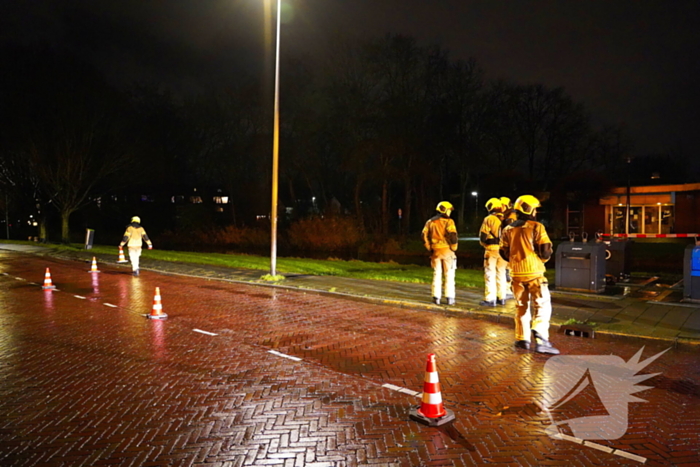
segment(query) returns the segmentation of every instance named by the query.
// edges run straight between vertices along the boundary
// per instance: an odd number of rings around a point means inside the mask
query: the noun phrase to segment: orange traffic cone
[[[150,315],[145,315],[150,319],[167,319],[168,315],[162,312],[162,307],[160,291],[159,287],[156,287],[154,299],[153,304],[152,311]]]
[[[128,262],[125,257],[123,249],[120,245],[119,247],[119,254],[117,263],[128,263]]]
[[[45,275],[44,285],[43,283],[42,289],[47,290],[52,290],[56,288],[52,283],[52,281],[49,268],[47,266],[46,270]]]
[[[424,386],[421,406],[410,409],[410,418],[426,424],[430,426],[439,426],[454,420],[455,418],[453,411],[444,408],[441,395],[439,381],[435,359],[435,354],[429,354],[427,358],[426,372],[424,379]]]
[[[94,258],[93,256],[91,268],[89,272],[93,273],[97,273],[100,272],[97,267],[97,264],[95,256]]]

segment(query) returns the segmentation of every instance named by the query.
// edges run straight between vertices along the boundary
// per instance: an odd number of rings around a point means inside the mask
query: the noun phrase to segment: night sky
[[[691,155],[700,144],[700,100],[696,88],[700,78],[700,2],[696,0],[539,0],[535,1],[517,0],[283,0],[285,13],[282,36],[282,52],[308,58],[311,63],[338,36],[378,37],[390,33],[412,35],[423,45],[438,43],[449,50],[453,59],[475,58],[489,79],[503,78],[519,84],[541,83],[549,87],[563,87],[574,100],[583,103],[598,123],[623,124],[633,143],[636,154],[676,151]],[[41,41],[65,47],[98,64],[115,82],[126,83],[136,80],[157,81],[181,90],[202,89],[236,75],[260,72],[274,57],[265,53],[263,0],[0,0],[0,39],[3,43]]]

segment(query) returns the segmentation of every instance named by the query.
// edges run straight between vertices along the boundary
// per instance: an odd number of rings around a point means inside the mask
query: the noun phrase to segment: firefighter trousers
[[[128,251],[129,257],[133,271],[139,270],[139,262],[142,250],[142,247],[128,246]]]
[[[497,299],[505,299],[508,293],[508,283],[506,277],[506,269],[508,264],[500,255],[498,250],[485,250],[484,261],[484,278],[485,286],[484,301],[494,301]]]
[[[439,299],[443,296],[443,287],[444,289],[444,296],[449,299],[455,299],[455,271],[457,266],[457,262],[455,253],[448,249],[436,251],[431,258],[431,265],[433,269],[432,294],[433,297]]]
[[[514,277],[512,280],[512,288],[516,303],[515,326],[515,340],[531,341],[531,331],[534,330],[545,340],[549,340],[549,329],[552,310],[550,293],[548,287],[548,282],[545,277],[541,277],[523,282]]]

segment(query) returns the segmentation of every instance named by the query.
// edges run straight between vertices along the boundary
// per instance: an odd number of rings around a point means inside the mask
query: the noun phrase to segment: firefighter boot
[[[560,351],[552,345],[549,341],[542,338],[537,331],[532,330],[535,337],[535,351],[538,353],[556,355],[560,354]]]
[[[530,341],[522,340],[517,340],[513,346],[517,349],[529,350],[530,348]]]

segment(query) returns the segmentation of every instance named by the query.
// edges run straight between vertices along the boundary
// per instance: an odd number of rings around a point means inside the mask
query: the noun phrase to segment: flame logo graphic
[[[560,426],[566,424],[577,438],[588,440],[617,440],[626,433],[628,426],[628,403],[633,402],[648,402],[633,395],[653,387],[636,385],[661,373],[637,375],[638,372],[654,361],[670,349],[665,350],[641,362],[640,361],[644,346],[627,362],[615,355],[599,356],[556,356],[549,359],[544,366],[544,391],[542,407],[548,414],[551,421],[545,432],[551,437],[556,437],[560,432]],[[609,415],[599,415],[555,421],[552,412],[573,399],[591,384]]]

